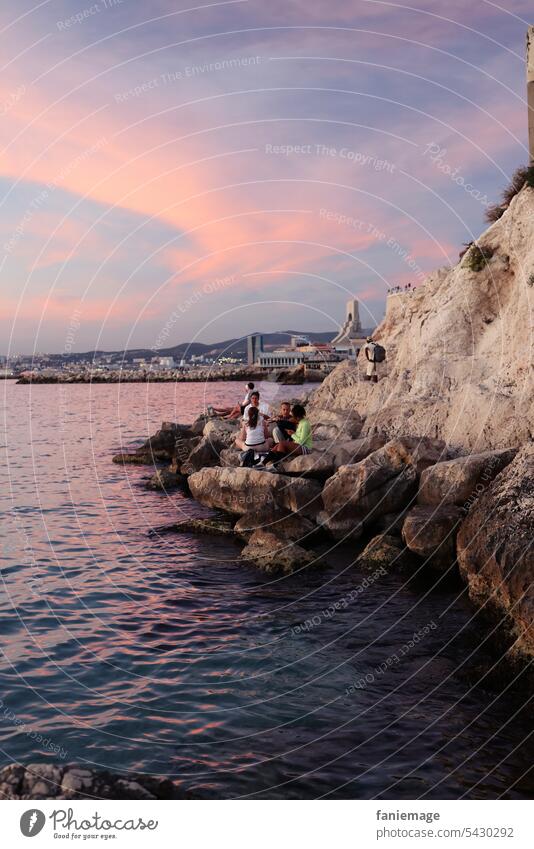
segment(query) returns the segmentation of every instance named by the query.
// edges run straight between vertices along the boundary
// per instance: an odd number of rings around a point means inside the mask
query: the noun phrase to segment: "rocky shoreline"
[[[312,404],[309,415],[315,436],[312,454],[281,462],[276,472],[239,466],[239,453],[234,446],[237,423],[201,417],[191,424],[163,423],[161,429],[135,451],[116,455],[113,462],[143,464],[155,467],[145,486],[168,494],[177,489],[218,512],[214,518],[179,521],[165,531],[231,535],[244,544],[240,557],[270,574],[286,574],[323,566],[321,550],[347,544],[359,551],[355,561],[358,569],[409,569],[437,581],[446,576],[466,585],[474,605],[493,612],[507,636],[506,660],[512,665],[534,655],[534,591],[531,587],[534,564],[530,545],[534,510],[534,447],[531,442],[523,446],[460,454],[442,440],[416,435],[389,439],[383,432],[361,436],[365,421],[356,411],[346,412],[318,409]]]
[[[85,799],[148,800],[190,799],[195,797],[179,789],[179,785],[168,779],[162,779],[141,774],[130,774],[124,776],[106,771],[89,769],[76,764],[60,765],[45,762],[26,765],[11,764],[0,769],[0,798],[6,800],[36,799],[79,800]]]

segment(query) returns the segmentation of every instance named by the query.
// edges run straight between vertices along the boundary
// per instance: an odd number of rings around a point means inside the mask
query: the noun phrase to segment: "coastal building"
[[[260,355],[263,351],[263,336],[260,334],[252,334],[247,337],[247,364],[252,365],[259,362]]]
[[[267,352],[260,352],[255,363],[262,367],[279,368],[287,368],[296,367],[302,364],[305,359],[305,355],[302,351],[289,348],[280,348],[273,351]]]

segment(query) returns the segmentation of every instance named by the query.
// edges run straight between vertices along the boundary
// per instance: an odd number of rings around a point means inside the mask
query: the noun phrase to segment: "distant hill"
[[[148,349],[144,348],[119,351],[108,351],[100,350],[81,353],[72,353],[67,356],[59,354],[50,356],[52,360],[76,362],[82,360],[90,360],[104,356],[111,356],[116,362],[131,361],[135,358],[150,358],[156,356],[171,356],[178,361],[183,357],[197,356],[203,354],[208,357],[215,358],[227,356],[245,359],[246,355],[247,337],[241,337],[208,344],[196,342],[182,343],[171,347],[158,349]],[[289,343],[291,336],[303,336],[316,343],[328,343],[336,336],[336,331],[324,332],[308,332],[289,330],[273,333],[263,333],[264,348],[272,349]]]

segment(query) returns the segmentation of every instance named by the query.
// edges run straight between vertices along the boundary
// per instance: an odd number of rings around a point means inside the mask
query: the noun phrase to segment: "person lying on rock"
[[[268,452],[273,443],[269,433],[268,426],[265,418],[261,416],[258,406],[251,404],[248,407],[247,417],[243,422],[240,432],[236,438],[236,446],[242,451],[248,451],[250,448],[257,452]]]
[[[306,412],[304,407],[299,404],[295,404],[292,408],[291,413],[293,418],[297,424],[296,430],[289,440],[283,440],[275,444],[264,462],[276,462],[280,460],[284,457],[307,455],[311,453],[313,447],[311,426],[309,421],[306,417]]]
[[[260,413],[260,418],[269,419],[270,415],[270,410],[269,405],[264,402],[260,402],[260,393],[255,389],[250,395],[250,403],[245,408],[243,412],[243,421],[248,421],[248,412],[251,406],[256,407]]]
[[[248,382],[245,388],[246,390],[244,398],[241,404],[237,404],[232,407],[221,408],[217,408],[210,405],[208,408],[208,414],[218,416],[228,420],[234,420],[243,416],[246,408],[249,404],[251,395],[254,389],[254,382]]]
[[[297,423],[291,414],[291,406],[289,402],[281,402],[280,407],[279,414],[269,420],[271,425],[273,426],[271,431],[274,443],[291,440],[292,435],[296,432]]]

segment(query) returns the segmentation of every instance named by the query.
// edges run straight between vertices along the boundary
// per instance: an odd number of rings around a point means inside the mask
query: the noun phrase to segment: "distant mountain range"
[[[209,344],[195,342],[189,343],[182,343],[172,347],[157,349],[149,349],[143,348],[120,351],[108,351],[100,350],[81,353],[72,353],[68,355],[51,355],[51,359],[55,360],[75,362],[82,360],[91,360],[105,356],[111,356],[115,362],[131,361],[135,358],[150,358],[156,356],[172,356],[177,362],[184,357],[189,358],[193,355],[197,356],[203,354],[208,357],[213,358],[228,356],[240,359],[246,358],[247,337],[242,337]],[[291,336],[302,336],[316,343],[328,343],[335,337],[336,332],[306,332],[289,330],[281,332],[262,334],[265,348],[270,349],[289,344]]]

